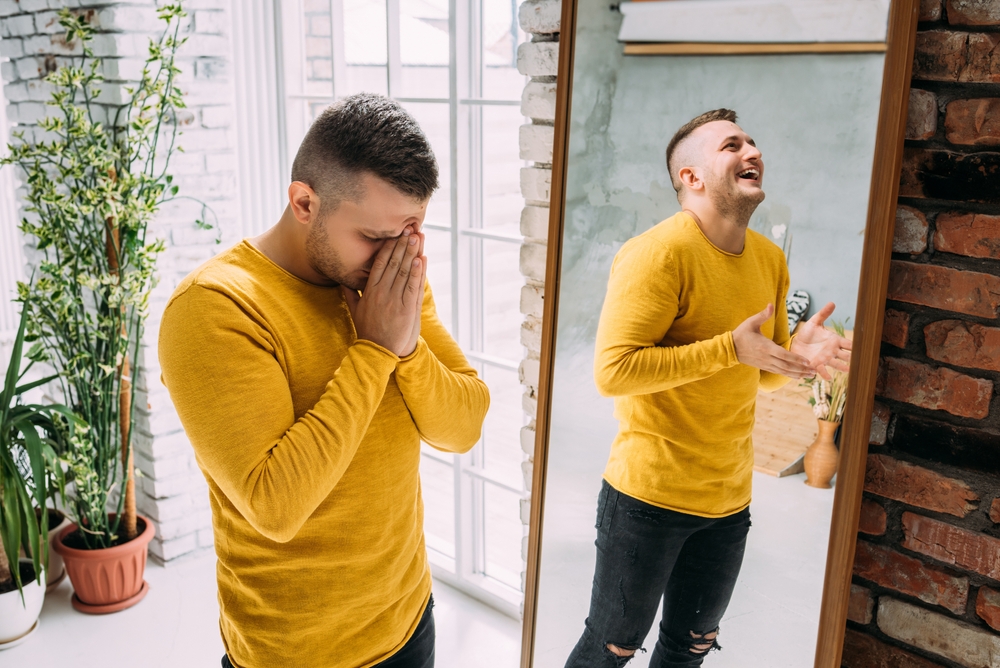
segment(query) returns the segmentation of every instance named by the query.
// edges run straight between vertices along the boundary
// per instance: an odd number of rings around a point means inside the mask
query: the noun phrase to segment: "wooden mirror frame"
[[[837,473],[814,668],[840,668],[869,440],[895,220],[913,58],[920,0],[892,0],[889,12],[885,60],[863,251],[851,366],[851,383],[841,435],[841,455]],[[537,610],[549,434],[561,266],[567,168],[569,115],[571,108],[577,8],[577,0],[562,0],[547,256],[534,457],[527,570],[525,588],[521,658],[521,668],[532,668]]]

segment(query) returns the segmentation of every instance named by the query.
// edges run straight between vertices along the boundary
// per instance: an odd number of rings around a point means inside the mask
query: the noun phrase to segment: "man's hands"
[[[832,377],[827,368],[828,367],[844,372],[848,372],[851,355],[852,342],[825,327],[824,322],[833,313],[835,306],[831,301],[811,318],[800,326],[791,346],[791,351],[808,359],[810,364],[822,378],[829,381]]]
[[[387,241],[376,256],[363,294],[359,297],[356,291],[346,288],[342,289],[353,318],[358,338],[373,342],[401,357],[407,356],[415,349],[420,330],[420,321],[427,262],[423,255],[423,234],[408,226],[395,241]]]
[[[814,376],[816,372],[809,359],[799,354],[786,350],[761,333],[760,328],[774,315],[774,306],[769,304],[763,311],[747,319],[736,328],[732,334],[738,360],[743,364],[773,373],[796,379],[809,378]]]

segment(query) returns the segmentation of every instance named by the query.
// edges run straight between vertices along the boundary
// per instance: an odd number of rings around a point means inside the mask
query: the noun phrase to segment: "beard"
[[[749,190],[738,187],[728,176],[720,177],[713,173],[706,181],[709,196],[713,204],[722,216],[734,222],[741,227],[747,227],[751,217],[758,206],[765,198],[765,193],[762,189]]]
[[[363,277],[352,276],[352,271],[348,269],[340,256],[330,243],[326,225],[317,220],[311,227],[307,236],[305,246],[307,260],[313,270],[323,276],[333,284],[340,285],[356,291],[361,291],[367,286],[367,278]]]

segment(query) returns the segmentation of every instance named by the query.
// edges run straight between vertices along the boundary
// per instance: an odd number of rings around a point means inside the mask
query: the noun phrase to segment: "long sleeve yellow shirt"
[[[425,291],[420,338],[415,352],[403,359],[373,343],[358,339],[340,288],[311,285],[282,270],[246,240],[200,267],[182,282],[168,304],[160,327],[159,353],[162,375],[209,487],[216,550],[222,637],[230,660],[240,668],[323,666],[350,668],[370,667],[396,653],[412,635],[430,597],[431,581],[423,534],[423,509],[418,471],[420,440],[445,451],[466,452],[478,441],[489,402],[488,390],[438,319],[430,290]]]
[[[624,244],[615,257],[597,332],[594,379],[601,394],[614,397],[619,428],[604,475],[609,484],[625,494],[663,508],[706,517],[722,517],[742,510],[750,504],[753,458],[751,438],[757,389],[775,390],[789,379],[738,363],[731,332],[746,319],[774,303],[776,315],[763,326],[762,333],[787,349],[790,344],[785,303],[789,279],[783,251],[760,234],[748,229],[743,253],[731,254],[714,247],[691,216],[681,212]]]

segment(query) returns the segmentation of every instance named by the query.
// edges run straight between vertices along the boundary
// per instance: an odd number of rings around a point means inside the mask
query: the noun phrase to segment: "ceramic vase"
[[[25,641],[36,630],[39,616],[45,598],[44,578],[35,576],[32,562],[28,559],[20,559],[19,566],[21,570],[23,595],[16,589],[0,595],[0,650],[13,647]]]
[[[803,464],[807,478],[806,484],[818,488],[826,489],[831,487],[831,480],[838,469],[839,451],[834,441],[834,436],[840,423],[819,419],[818,424],[818,434],[814,442],[810,445],[805,454]]]
[[[78,529],[75,523],[62,531],[54,547],[64,560],[66,569],[75,591],[72,600],[73,607],[79,611],[91,614],[102,614],[120,611],[135,605],[145,596],[149,587],[143,578],[147,555],[147,547],[155,532],[152,523],[140,515],[138,521],[139,535],[131,541],[105,549],[86,550],[70,547],[65,544],[65,539]]]

